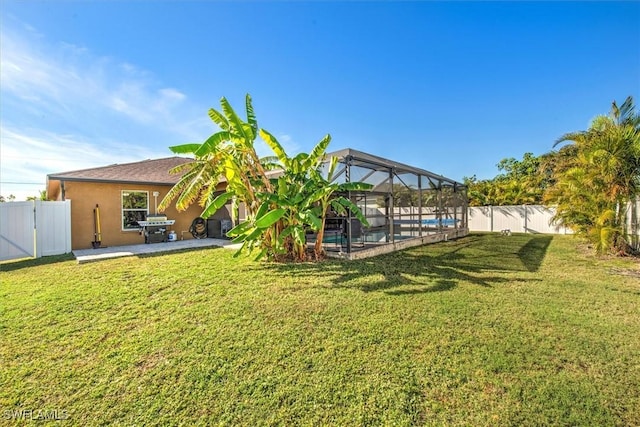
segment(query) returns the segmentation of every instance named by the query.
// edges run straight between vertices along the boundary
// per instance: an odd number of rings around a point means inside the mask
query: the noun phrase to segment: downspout
[[[63,201],[67,200],[65,199],[66,195],[65,186],[65,181],[63,180],[60,181],[61,191],[61,200]]]

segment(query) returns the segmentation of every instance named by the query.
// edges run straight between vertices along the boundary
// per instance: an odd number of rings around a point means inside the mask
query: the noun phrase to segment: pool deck
[[[93,262],[107,259],[169,252],[188,249],[194,249],[212,247],[221,247],[229,249],[237,249],[242,245],[238,244],[233,244],[230,240],[209,238],[197,239],[180,240],[172,242],[167,242],[121,246],[105,247],[94,249],[86,249],[74,250],[73,253],[78,263],[82,263]]]

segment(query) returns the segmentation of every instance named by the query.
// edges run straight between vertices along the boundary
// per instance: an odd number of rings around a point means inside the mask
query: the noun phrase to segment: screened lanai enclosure
[[[346,149],[327,154],[327,160],[334,156],[340,161],[333,175],[333,182],[363,182],[373,185],[372,190],[342,194],[358,206],[369,224],[362,224],[351,212],[342,213],[328,212],[324,233],[323,246],[328,255],[337,255],[352,259],[365,257],[428,243],[458,238],[468,234],[467,209],[468,204],[465,185],[431,172],[351,149]]]

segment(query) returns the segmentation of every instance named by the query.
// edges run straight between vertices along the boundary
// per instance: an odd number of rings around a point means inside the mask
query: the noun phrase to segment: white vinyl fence
[[[627,231],[630,245],[636,250],[640,250],[640,199],[636,199],[636,202],[630,202],[627,206]]]
[[[468,224],[470,231],[490,231],[499,232],[503,230],[509,230],[513,232],[556,234],[573,234],[570,229],[552,223],[551,219],[555,214],[555,208],[538,205],[520,205],[516,206],[493,206],[469,207]],[[626,208],[627,222],[627,236],[631,245],[636,249],[640,249],[640,200],[628,204]]]
[[[470,231],[496,231],[509,230],[513,232],[537,233],[552,234],[571,234],[571,230],[566,228],[552,223],[551,220],[555,213],[555,208],[539,205],[519,205],[515,206],[495,206],[469,207],[468,223]]]
[[[30,257],[38,257],[62,254],[71,252],[71,201],[58,202],[48,201],[28,201],[24,202],[8,202],[0,203],[0,260],[6,260]]]
[[[10,202],[0,203],[0,260],[6,260],[29,257],[37,257],[62,254],[71,252],[71,201],[60,202],[42,201],[31,201],[27,202]],[[551,223],[551,219],[555,213],[555,208],[538,205],[501,206],[469,207],[468,212],[468,226],[471,231],[495,231],[508,230],[515,232],[555,234],[572,234],[571,230]],[[640,199],[633,203],[629,203],[626,210],[629,242],[633,247],[640,250]]]

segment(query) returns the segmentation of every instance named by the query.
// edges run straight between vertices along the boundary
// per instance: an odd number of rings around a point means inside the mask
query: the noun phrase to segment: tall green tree
[[[479,180],[475,177],[465,177],[465,183],[468,189],[469,204],[473,206],[538,204],[542,202],[544,192],[550,183],[551,175],[545,163],[554,155],[535,156],[531,153],[524,153],[522,160],[507,158],[503,159],[496,165],[501,172],[494,179]]]
[[[609,114],[596,117],[587,130],[568,133],[560,137],[555,145],[569,143],[568,155],[555,165],[554,175],[555,183],[548,191],[546,197],[547,201],[557,204],[557,220],[591,240],[598,252],[602,253],[610,251],[624,252],[629,249],[626,240],[625,207],[628,202],[635,199],[640,191],[640,117],[636,112],[632,97],[628,97],[619,107],[614,100]]]

